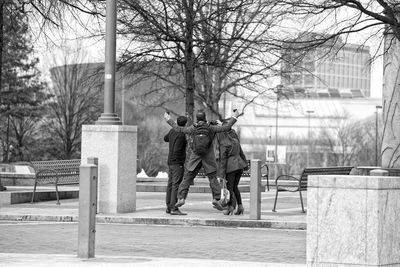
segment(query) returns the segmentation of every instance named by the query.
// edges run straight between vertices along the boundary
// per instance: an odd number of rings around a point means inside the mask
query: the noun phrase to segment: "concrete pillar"
[[[261,160],[255,159],[251,160],[251,164],[250,165],[251,169],[250,186],[250,219],[257,220],[261,219]]]
[[[316,175],[308,177],[308,187],[307,200],[308,204],[307,215],[307,266],[400,266],[400,197],[399,193],[400,187],[400,177],[382,176],[367,176],[337,175],[321,176]]]
[[[95,225],[97,206],[97,187],[98,175],[97,166],[93,164],[86,165],[81,165],[80,170],[79,200],[79,213],[78,236],[78,258],[93,258],[95,255],[95,235],[96,229]]]
[[[81,151],[82,163],[86,163],[86,158],[91,157],[98,157],[99,178],[98,185],[98,213],[112,213],[110,214],[132,212],[136,210],[136,181],[137,147],[137,126],[115,125],[84,125],[82,128],[82,146]]]

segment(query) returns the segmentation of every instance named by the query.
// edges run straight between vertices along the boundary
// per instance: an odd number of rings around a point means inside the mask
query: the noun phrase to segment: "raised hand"
[[[167,122],[170,118],[171,120],[171,117],[169,113],[167,112],[165,112],[164,114],[164,118]]]
[[[239,115],[239,111],[236,109],[234,109],[232,114],[232,118],[233,117],[237,118]]]

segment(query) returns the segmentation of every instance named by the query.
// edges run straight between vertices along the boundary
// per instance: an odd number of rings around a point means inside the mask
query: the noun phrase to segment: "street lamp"
[[[101,115],[96,122],[96,124],[105,125],[121,125],[122,123],[119,117],[115,112],[115,79],[116,57],[116,31],[117,9],[116,0],[106,0],[106,33],[105,40],[106,38],[105,49],[105,65],[104,88],[104,111]]]
[[[380,166],[381,164],[378,165],[378,120],[379,122],[378,117],[378,109],[382,109],[382,106],[378,105],[376,107],[376,117],[375,134],[375,166]]]
[[[314,111],[310,110],[305,111],[307,112],[308,116],[308,137],[307,154],[307,167],[311,164],[309,164],[310,162],[310,145],[311,139],[310,122],[310,118],[312,113],[314,113]]]
[[[275,146],[274,165],[274,173],[275,179],[277,178],[278,170],[278,155],[277,151],[278,147],[278,119],[279,115],[278,112],[279,100],[279,96],[282,91],[283,87],[284,86],[280,84],[278,85],[277,85],[274,91],[276,94],[276,105],[275,124]]]

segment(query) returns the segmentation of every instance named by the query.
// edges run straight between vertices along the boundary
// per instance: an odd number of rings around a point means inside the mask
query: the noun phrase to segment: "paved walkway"
[[[147,267],[189,267],[193,266],[198,267],[278,267],[284,267],[288,266],[295,267],[303,267],[307,265],[303,264],[273,263],[241,261],[212,260],[172,258],[139,257],[121,256],[96,256],[95,258],[83,260],[71,255],[57,255],[37,254],[33,255],[21,254],[12,254],[0,253],[0,262],[8,267],[27,267],[41,267],[45,266],[60,267],[72,266],[77,267],[86,266],[105,267],[116,266],[114,267],[124,266]]]
[[[279,199],[277,207],[277,212],[272,212],[275,191],[262,192],[261,215],[261,220],[249,220],[249,193],[243,193],[242,195],[245,212],[243,216],[225,216],[219,211],[212,208],[211,201],[211,195],[204,193],[193,193],[189,195],[185,205],[180,209],[189,214],[185,216],[173,216],[165,213],[165,193],[157,192],[137,192],[136,212],[115,215],[111,214],[97,214],[97,222],[145,224],[186,225],[221,226],[266,228],[285,229],[306,229],[306,215],[301,212],[300,203],[298,194],[286,192],[280,193]],[[78,221],[78,199],[65,199],[61,201],[61,205],[56,205],[54,201],[39,202],[4,206],[0,208],[0,220],[25,221]]]
[[[118,224],[96,224],[96,259],[88,261],[83,261],[76,258],[77,252],[78,223],[44,222],[7,222],[3,221],[0,225],[2,236],[0,243],[0,262],[5,264],[4,266],[30,266],[43,266],[47,263],[53,266],[53,262],[58,262],[59,266],[89,264],[113,264],[134,263],[140,266],[198,266],[261,266],[300,265],[305,263],[305,231],[244,228],[169,226]]]
[[[262,192],[261,220],[249,220],[249,193],[242,193],[245,212],[243,216],[226,216],[211,207],[211,195],[204,193],[191,193],[181,210],[189,214],[185,216],[173,216],[165,213],[165,193],[147,192],[137,192],[136,212],[121,214],[98,214],[96,228],[96,258],[88,260],[77,259],[76,254],[78,211],[78,199],[62,199],[60,205],[56,205],[55,201],[51,201],[11,205],[0,207],[0,264],[6,266],[129,266],[222,266],[305,266],[305,241],[306,215],[301,212],[298,194],[283,192],[279,198],[277,212],[271,212],[275,191]]]

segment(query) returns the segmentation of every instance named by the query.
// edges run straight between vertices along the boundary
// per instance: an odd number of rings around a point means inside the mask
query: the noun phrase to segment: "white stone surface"
[[[115,125],[84,125],[82,128],[82,144],[81,153],[82,163],[86,163],[88,157],[97,157],[99,162],[98,209],[99,213],[121,213],[132,212],[136,210],[136,186],[137,142],[137,126]]]
[[[338,175],[320,176],[309,176],[308,183],[307,204],[307,266],[380,266],[387,265],[400,266],[400,177],[376,176],[342,176]]]

